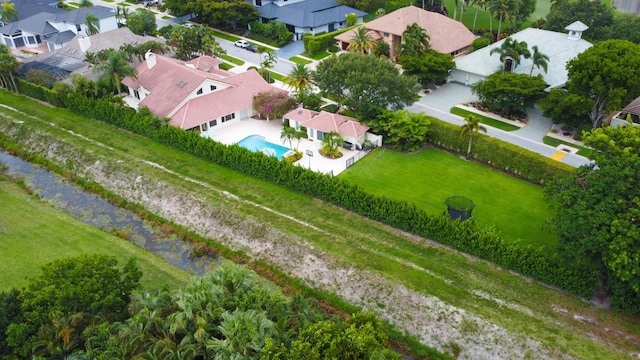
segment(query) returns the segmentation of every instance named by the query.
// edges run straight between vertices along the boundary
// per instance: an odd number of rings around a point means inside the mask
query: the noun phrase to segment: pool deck
[[[280,135],[282,131],[282,121],[278,119],[269,121],[247,118],[230,123],[226,126],[214,128],[212,132],[209,132],[211,138],[225,144],[234,144],[251,135],[260,135],[264,137],[266,141],[276,144],[280,144],[285,147],[290,147],[288,142],[284,143],[280,140]],[[328,159],[319,154],[319,150],[321,146],[321,142],[316,140],[301,139],[299,142],[293,141],[293,147],[303,152],[303,157],[294,164],[307,168],[311,168],[314,171],[329,174],[337,175],[346,169],[346,161],[352,157],[360,158],[363,155],[361,151],[353,151],[340,148],[343,156],[337,159]],[[307,156],[307,149],[313,153],[313,157]]]

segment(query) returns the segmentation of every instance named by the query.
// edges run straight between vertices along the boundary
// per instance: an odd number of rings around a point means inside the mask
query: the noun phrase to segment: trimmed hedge
[[[315,35],[307,35],[303,36],[303,40],[305,52],[312,54],[316,54],[323,50],[325,50],[335,45],[336,39],[335,41],[334,37],[340,34],[350,30],[358,26],[358,25],[326,33]]]
[[[562,163],[512,144],[480,134],[474,135],[471,157],[502,171],[513,174],[533,183],[545,184],[559,177],[565,176],[575,170],[572,166]],[[460,127],[434,118],[431,125],[430,142],[443,148],[464,154],[467,150],[468,138],[460,139]]]
[[[106,99],[93,100],[77,94],[70,94],[64,99],[64,105],[78,114],[114,125],[218,164],[288,188],[322,200],[399,229],[433,240],[558,287],[584,297],[591,295],[596,282],[596,272],[586,264],[568,266],[557,255],[549,256],[541,248],[525,247],[504,240],[492,230],[478,228],[475,223],[454,221],[444,216],[431,216],[413,204],[370,194],[341,179],[322,174],[234,145],[229,146],[202,137],[196,132],[190,132],[170,126],[157,126],[158,120],[144,108],[138,112],[122,104],[115,104]],[[444,124],[438,124],[434,138],[443,146],[464,151],[465,147],[459,137],[457,128],[450,128]],[[500,146],[489,141],[486,146],[479,142],[480,155],[485,151],[500,152],[502,148],[510,149],[507,145]],[[514,153],[506,152],[498,157],[518,156],[519,161],[527,161],[528,157]],[[540,169],[531,174],[548,174]]]

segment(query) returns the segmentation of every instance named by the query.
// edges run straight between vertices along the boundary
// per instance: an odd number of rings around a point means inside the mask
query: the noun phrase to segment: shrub
[[[297,149],[295,149],[293,150],[294,154],[284,157],[284,159],[283,160],[288,163],[293,163],[301,159],[303,155],[303,153]]]

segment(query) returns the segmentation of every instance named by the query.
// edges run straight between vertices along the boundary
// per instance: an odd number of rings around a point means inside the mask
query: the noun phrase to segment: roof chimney
[[[568,38],[572,40],[579,40],[581,37],[583,32],[587,30],[589,27],[583,23],[579,21],[576,21],[564,28],[566,29],[564,30],[568,30]]]
[[[88,37],[83,37],[78,39],[79,47],[80,47],[80,51],[84,53],[91,47],[91,39],[87,36]]]
[[[149,69],[152,69],[157,63],[156,55],[150,51],[147,51],[146,55],[145,53],[145,60],[147,61],[147,65]]]

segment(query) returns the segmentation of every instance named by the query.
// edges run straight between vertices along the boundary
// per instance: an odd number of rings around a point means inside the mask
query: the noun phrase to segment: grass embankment
[[[170,265],[163,260],[127,241],[84,223],[27,193],[11,180],[0,178],[0,241],[0,291],[5,291],[26,286],[27,282],[26,277],[32,277],[38,274],[41,266],[56,259],[75,256],[85,253],[97,253],[115,256],[122,266],[131,256],[137,258],[138,264],[144,274],[141,282],[144,287],[160,287],[166,285],[173,289],[185,284],[190,280],[191,275]]]
[[[445,204],[446,199],[451,196],[463,196],[474,201],[473,217],[480,226],[495,226],[496,230],[506,239],[515,241],[520,239],[524,245],[543,246],[549,251],[555,251],[557,237],[547,231],[543,231],[544,224],[551,216],[544,200],[541,188],[475,163],[467,161],[449,153],[433,148],[428,148],[413,154],[406,154],[386,149],[379,149],[353,165],[339,176],[358,185],[369,192],[412,203],[431,214],[442,214],[447,208]]]
[[[213,164],[101,123],[87,120],[63,110],[52,108],[2,92],[0,96],[0,103],[9,104],[42,120],[35,120],[4,109],[0,111],[22,120],[25,128],[44,129],[71,146],[89,151],[96,156],[105,156],[132,167],[150,178],[155,178],[196,194],[213,204],[219,204],[236,219],[252,218],[293,237],[301,239],[352,265],[354,269],[368,269],[424,295],[437,297],[451,305],[480,316],[507,329],[535,339],[545,346],[582,359],[622,359],[631,351],[638,351],[638,346],[616,333],[617,329],[627,334],[640,334],[640,324],[635,317],[626,317],[611,311],[596,309],[574,297],[540,284],[526,280],[509,272],[442,247],[415,242],[401,233],[309,197]],[[257,206],[232,200],[194,182],[186,181],[175,173],[186,176],[214,188],[302,220],[323,231],[318,231]],[[575,320],[573,314],[594,318],[597,326]],[[470,339],[483,336],[470,325],[465,331]],[[157,163],[175,174],[144,164],[142,160]],[[79,133],[98,144],[73,135],[68,130]],[[566,310],[562,312],[555,311],[556,306]],[[63,129],[51,127],[50,122]],[[97,145],[102,143],[113,149]]]

